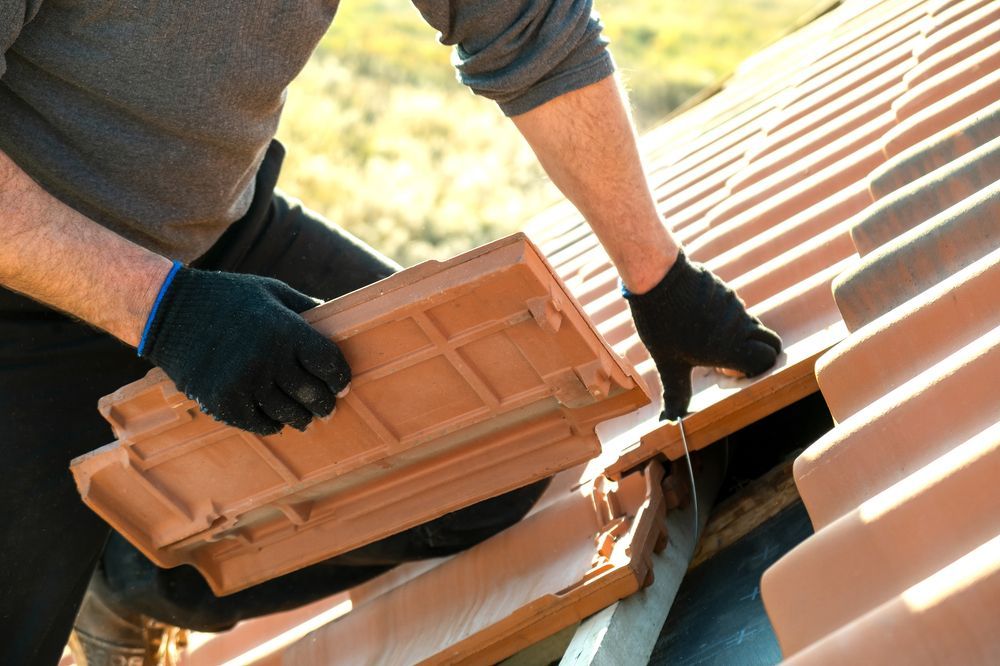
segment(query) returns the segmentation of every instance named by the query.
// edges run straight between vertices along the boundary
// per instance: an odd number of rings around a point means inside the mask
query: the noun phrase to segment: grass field
[[[290,150],[279,186],[405,265],[431,258],[444,258],[514,230],[558,197],[524,142],[491,101],[475,97],[455,80],[448,52],[412,6],[403,0],[353,0],[343,3],[332,28],[291,90],[278,136]],[[648,129],[689,96],[733,69],[738,62],[784,33],[817,0],[597,0],[613,51],[629,91],[639,129]]]

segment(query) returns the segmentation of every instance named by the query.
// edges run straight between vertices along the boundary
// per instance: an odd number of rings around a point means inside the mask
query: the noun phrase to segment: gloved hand
[[[773,366],[782,346],[779,336],[748,313],[737,295],[721,280],[700,264],[688,261],[682,250],[675,263],[660,282],[647,293],[636,295],[624,290],[639,335],[655,362],[663,384],[663,409],[660,419],[676,419],[686,414],[692,393],[691,372],[694,366],[722,367],[739,371],[750,377],[763,373]]]
[[[163,369],[183,393],[197,401],[202,409],[217,420],[262,435],[275,434],[286,424],[303,431],[314,415],[326,416],[334,410],[337,394],[346,391],[351,378],[350,368],[338,347],[309,325],[299,314],[319,303],[277,280],[250,275],[196,270],[175,265],[161,289],[139,344],[139,354]]]

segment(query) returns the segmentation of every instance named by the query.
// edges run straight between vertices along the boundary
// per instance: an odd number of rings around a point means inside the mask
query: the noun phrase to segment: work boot
[[[187,630],[165,624],[139,614],[127,615],[120,614],[107,605],[96,591],[93,580],[87,591],[75,622],[69,645],[77,666],[176,666],[179,662],[179,654],[186,647],[188,634]]]

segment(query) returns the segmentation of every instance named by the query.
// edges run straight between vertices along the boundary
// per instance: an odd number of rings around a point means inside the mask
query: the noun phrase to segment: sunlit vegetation
[[[412,6],[403,0],[346,0],[312,60],[291,88],[278,138],[290,149],[279,186],[406,266],[429,258],[443,258],[513,231],[558,196],[518,134],[491,101],[475,97],[455,80],[448,51]],[[811,0],[597,0],[640,129],[648,129],[695,92],[729,72],[742,59],[780,36],[817,3]]]

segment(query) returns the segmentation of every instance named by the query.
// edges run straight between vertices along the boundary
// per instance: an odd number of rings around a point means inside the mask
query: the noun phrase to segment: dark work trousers
[[[71,459],[113,441],[112,430],[96,410],[97,399],[144,375],[151,367],[129,347],[101,332],[27,298],[0,288],[0,462],[3,466],[0,501],[0,665],[55,664],[65,644],[83,594],[94,572],[96,592],[123,616],[139,612],[179,626],[206,631],[224,630],[242,619],[292,608],[347,589],[404,562],[454,553],[479,542],[521,519],[541,494],[547,482],[540,482],[467,508],[351,552],[226,597],[216,598],[197,571],[187,565],[168,570],[156,567],[81,502],[68,468]],[[274,142],[258,174],[253,207],[193,266],[274,277],[311,296],[329,300],[391,274],[397,267],[354,238],[273,191],[284,150]]]

